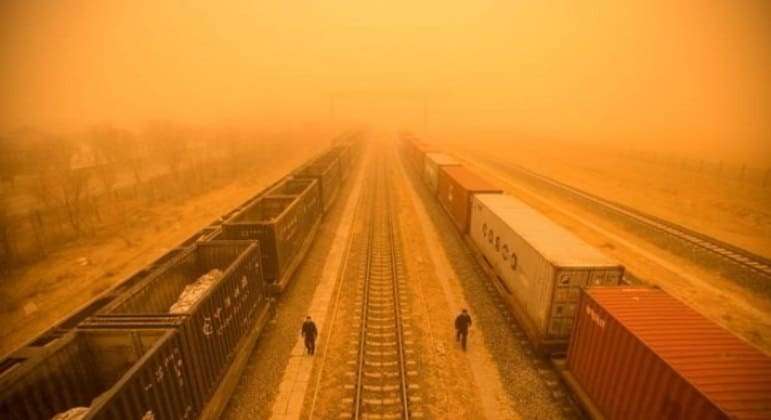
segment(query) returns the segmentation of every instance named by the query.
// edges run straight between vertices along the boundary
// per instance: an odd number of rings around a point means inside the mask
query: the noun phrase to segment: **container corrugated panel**
[[[616,285],[620,283],[624,270],[622,266],[522,202],[510,196],[502,194],[475,194],[473,200],[469,230],[471,239],[495,273],[499,284],[505,291],[504,297],[515,311],[532,341],[544,350],[553,351],[564,350],[571,329],[580,288],[593,285]]]
[[[755,418],[771,418],[771,358],[751,346],[660,289],[648,288],[611,288],[600,287],[589,289],[581,295],[579,310],[568,353],[567,369],[607,419],[654,418],[699,419]]]
[[[441,167],[446,166],[456,166],[461,164],[456,159],[451,156],[441,153],[426,153],[424,159],[423,179],[428,186],[433,195],[437,193],[439,172]]]
[[[256,241],[213,241],[198,244],[187,252],[164,266],[150,273],[144,281],[89,319],[89,325],[95,327],[101,322],[106,324],[119,322],[109,318],[122,318],[126,321],[140,318],[166,320],[176,317],[183,319],[180,332],[192,356],[201,395],[205,401],[212,395],[230,364],[239,341],[253,326],[261,309],[266,305],[266,292],[260,265],[260,249]],[[168,311],[177,300],[184,288],[213,269],[220,269],[224,275],[209,288],[185,314],[170,315]]]
[[[301,256],[300,251],[320,219],[322,214],[321,192],[317,178],[289,178],[274,188],[267,194],[249,206],[243,209],[223,224],[221,234],[212,239],[232,240],[236,239],[259,240],[262,251],[262,271],[266,282],[283,289],[287,280],[287,269]],[[298,193],[287,194],[290,183],[292,186],[304,185],[305,189]]]
[[[175,330],[85,330],[77,329],[59,337],[55,337],[37,347],[31,346],[19,350],[12,363],[4,364],[0,373],[0,419],[47,420],[57,414],[75,407],[90,407],[84,419],[193,419],[199,413],[187,355],[183,353],[179,336]]]
[[[502,193],[502,190],[489,182],[464,166],[442,166],[439,172],[437,188],[437,195],[440,202],[443,207],[448,213],[454,223],[462,233],[468,232],[468,227],[470,216],[470,211],[472,194],[483,193]]]

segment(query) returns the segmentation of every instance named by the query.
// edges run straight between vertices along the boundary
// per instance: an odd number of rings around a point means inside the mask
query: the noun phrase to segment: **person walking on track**
[[[315,351],[315,343],[318,332],[315,323],[312,321],[311,316],[307,316],[302,326],[301,334],[304,338],[305,346],[309,355],[314,355]]]
[[[470,325],[471,326],[472,322],[471,318],[468,313],[466,309],[462,309],[462,312],[456,317],[455,321],[456,337],[456,341],[460,341],[462,347],[464,351],[466,350],[467,338]]]

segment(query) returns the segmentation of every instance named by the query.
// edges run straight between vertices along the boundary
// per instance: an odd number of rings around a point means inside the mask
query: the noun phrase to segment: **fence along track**
[[[376,177],[374,199],[368,232],[366,260],[363,278],[363,291],[359,337],[359,348],[354,388],[353,419],[378,418],[398,418],[407,419],[411,417],[408,381],[408,373],[405,346],[405,335],[400,284],[405,279],[394,221],[394,211],[390,197],[392,193],[385,175],[382,161],[378,161],[374,171]]]
[[[686,243],[693,247],[710,252],[742,268],[765,278],[771,280],[771,259],[762,256],[677,224],[648,214],[635,209],[603,198],[581,190],[543,175],[536,173],[516,164],[504,164],[500,162],[493,161],[497,166],[518,172],[522,176],[536,182],[589,203],[590,205],[635,221],[652,229]]]

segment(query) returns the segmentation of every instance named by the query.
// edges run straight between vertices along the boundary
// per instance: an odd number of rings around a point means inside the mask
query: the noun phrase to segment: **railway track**
[[[402,292],[406,285],[406,279],[390,196],[392,193],[384,173],[383,164],[379,162],[376,173],[374,201],[369,221],[366,256],[362,278],[362,290],[358,344],[352,413],[351,419],[407,419],[420,416],[410,398],[409,377],[417,375],[412,361],[408,360],[408,347],[412,342],[406,338],[411,333],[406,326],[405,306],[408,302]]]
[[[690,246],[710,253],[730,263],[766,280],[771,280],[771,260],[767,258],[688,228],[643,212],[625,205],[600,197],[540,174],[518,165],[490,160],[494,164],[507,171],[514,171],[519,175],[537,184],[542,185],[587,203],[592,206],[642,225],[657,232],[685,243]]]

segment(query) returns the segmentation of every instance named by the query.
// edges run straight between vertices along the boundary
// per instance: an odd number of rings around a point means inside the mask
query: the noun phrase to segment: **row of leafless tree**
[[[271,137],[232,129],[196,129],[165,122],[154,122],[139,132],[110,126],[98,126],[82,132],[67,135],[30,129],[19,130],[0,137],[0,268],[6,269],[33,256],[43,255],[58,242],[92,234],[105,222],[102,212],[124,208],[126,200],[141,200],[147,203],[181,194],[193,194],[204,190],[224,179],[229,179],[261,162],[267,162],[283,139],[278,136]]]
[[[726,182],[733,182],[754,187],[771,188],[771,168],[763,168],[740,163],[730,163],[720,160],[711,161],[704,159],[691,158],[675,155],[630,149],[622,152],[622,156],[640,160],[670,168],[678,168],[682,170],[711,177]]]

